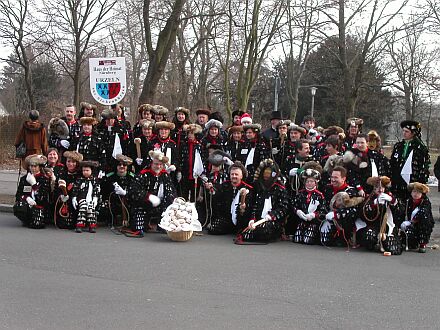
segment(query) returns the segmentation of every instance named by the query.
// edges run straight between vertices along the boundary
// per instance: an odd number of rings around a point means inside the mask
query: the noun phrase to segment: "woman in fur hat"
[[[44,228],[46,223],[46,211],[48,207],[49,195],[50,190],[49,181],[45,174],[43,172],[43,168],[47,161],[45,156],[35,154],[27,156],[24,161],[24,167],[28,170],[27,174],[20,178],[15,197],[14,214],[16,217],[22,221],[24,226],[37,229]]]
[[[267,159],[262,161],[255,172],[254,185],[254,197],[250,220],[247,225],[246,229],[242,231],[236,241],[240,239],[244,241],[255,242],[268,242],[278,240],[281,235],[284,222],[287,215],[289,201],[287,192],[280,177],[280,170],[277,164],[271,159]]]
[[[141,104],[138,108],[138,120],[133,127],[132,132],[133,130],[133,136],[134,138],[139,137],[142,135],[142,127],[141,122],[142,120],[146,120],[152,122],[154,122],[153,116],[154,106],[150,104]]]
[[[157,122],[163,121],[167,121],[167,118],[169,111],[166,107],[159,105],[154,105],[153,108],[153,119]]]
[[[163,153],[167,157],[169,161],[167,170],[174,172],[179,164],[179,156],[177,152],[177,146],[176,142],[172,139],[170,135],[172,130],[175,128],[175,124],[165,121],[160,121],[155,123],[154,128],[157,133],[157,136],[151,140],[151,143],[154,151],[159,151]],[[176,185],[176,180],[175,175],[173,175],[173,180]]]
[[[58,175],[55,192],[55,203],[54,222],[57,227],[61,229],[74,229],[76,220],[76,211],[72,204],[72,192],[74,184],[81,177],[79,164],[83,160],[83,156],[76,151],[67,151],[62,155],[66,160],[66,164],[63,171]]]
[[[99,164],[98,169],[101,169],[99,176],[100,178],[105,174],[104,170],[106,166],[106,150],[103,145],[102,141],[98,134],[94,132],[93,125],[96,124],[96,119],[91,117],[82,117],[80,120],[82,130],[78,138],[74,139],[69,148],[70,151],[77,151],[82,155],[84,160],[89,161],[97,161]]]
[[[152,140],[157,136],[153,132],[154,127],[155,123],[151,120],[143,119],[139,121],[139,125],[141,130],[141,135],[135,138],[131,144],[131,155],[133,159],[135,159],[134,165],[135,167],[135,172],[138,173],[144,168],[149,167],[151,160],[148,154],[153,148]]]
[[[97,216],[99,212],[98,207],[101,194],[101,189],[99,181],[93,174],[94,170],[99,166],[99,163],[95,161],[81,161],[79,165],[81,169],[81,175],[74,183],[72,191],[72,200],[71,202],[73,207],[77,212],[77,217],[75,225],[75,233],[81,233],[86,226],[90,233],[95,233],[97,226]]]
[[[417,182],[425,184],[428,182],[429,174],[430,158],[429,151],[421,139],[421,126],[418,122],[410,120],[404,120],[401,124],[403,140],[395,144],[391,155],[390,162],[392,174],[392,188],[393,192],[403,203],[410,197],[407,188],[408,184],[412,182]]]
[[[200,143],[195,137],[203,130],[198,124],[189,124],[184,127],[186,135],[181,146],[179,156],[179,165],[177,171],[176,177],[178,184],[178,194],[189,201],[195,202],[196,198],[196,191],[199,184],[198,179],[204,171],[204,166],[202,160],[202,151]]]
[[[395,224],[393,215],[397,201],[395,197],[388,191],[391,186],[391,180],[386,176],[377,176],[368,178],[367,184],[373,188],[371,193],[367,197],[362,208],[361,217],[355,221],[357,241],[364,247],[369,250],[373,250],[377,247],[382,252],[390,252],[394,255],[399,255],[402,251],[402,246],[400,238],[398,235],[398,228]]]
[[[294,199],[293,205],[293,214],[296,219],[297,227],[293,238],[293,242],[298,243],[311,244],[315,244],[319,243],[320,236],[319,227],[326,213],[327,207],[323,194],[319,191],[317,187],[320,180],[322,169],[318,163],[314,162],[310,162],[308,165],[307,163],[304,170],[300,175],[301,180],[304,182],[304,189],[299,190]]]
[[[408,185],[408,190],[411,196],[408,200],[406,204],[404,221],[400,225],[401,230],[404,231],[406,238],[404,242],[406,246],[406,249],[418,249],[418,252],[422,253],[426,253],[426,246],[429,242],[430,236],[434,226],[434,219],[433,219],[431,203],[427,195],[429,191],[429,187],[425,184],[417,182],[413,182]]]
[[[225,146],[225,151],[230,155],[232,160],[234,161],[238,160],[242,162],[242,164],[245,160],[245,159],[241,154],[241,147],[244,141],[243,137],[244,133],[243,126],[239,125],[235,125],[237,126],[231,126],[228,131],[229,136]]]
[[[220,121],[214,119],[210,119],[205,126],[205,134],[203,138],[202,137],[200,141],[202,148],[202,159],[205,165],[207,164],[208,154],[208,145],[218,145],[223,151],[225,146],[226,141],[225,141],[220,133],[220,131],[223,125]]]
[[[251,184],[253,181],[256,168],[259,166],[260,162],[271,157],[271,152],[264,142],[261,135],[261,124],[249,124],[243,126],[245,134],[245,141],[241,147],[241,153],[244,157],[244,165],[248,173],[248,177],[244,179]]]
[[[97,106],[89,103],[87,102],[81,102],[80,105],[80,111],[78,115],[78,117],[79,119],[83,117],[90,117],[97,118]]]
[[[53,117],[49,122],[48,129],[48,144],[50,148],[56,148],[61,155],[69,148],[70,144],[69,128],[64,120],[57,117]]]

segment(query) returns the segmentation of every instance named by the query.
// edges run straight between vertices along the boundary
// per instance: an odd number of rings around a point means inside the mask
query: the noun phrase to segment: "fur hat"
[[[409,184],[408,185],[408,190],[411,191],[415,190],[423,194],[425,194],[429,193],[430,189],[429,188],[426,184],[423,184],[418,182],[414,182]]]
[[[289,128],[288,126],[288,130],[289,132],[293,130],[297,131],[304,135],[306,135],[307,132],[305,128],[295,124],[296,123],[290,123]]]
[[[332,135],[338,135],[338,136],[341,140],[345,139],[345,136],[344,129],[338,126],[332,125],[334,126],[330,126],[323,130],[323,134],[327,137],[331,136]]]
[[[154,120],[143,119],[139,121],[139,124],[141,128],[148,128],[153,129],[155,124]]]
[[[276,179],[277,178],[278,178],[280,174],[280,170],[277,164],[271,159],[266,159],[262,161],[261,161],[258,167],[255,171],[254,177],[254,181],[257,181],[266,168],[270,168],[272,173],[272,178]]]
[[[208,130],[212,127],[218,127],[216,128],[221,129],[223,125],[220,121],[214,119],[210,119],[205,125],[206,130]]]
[[[149,154],[149,155],[152,160],[156,160],[155,159],[160,161],[164,164],[167,164],[169,161],[168,157],[165,156],[161,151],[151,150],[150,149]]]
[[[29,113],[29,118],[31,121],[35,121],[39,119],[39,112],[36,110],[31,110]]]
[[[169,111],[166,107],[159,105],[154,105],[153,108],[153,113],[159,115],[167,116]]]
[[[233,125],[235,126],[231,126],[228,130],[228,134],[231,135],[235,132],[241,132],[243,133],[244,129],[243,131],[243,126],[239,125]]]
[[[61,119],[57,117],[53,117],[49,122],[48,129],[48,134],[51,135],[53,134],[59,136],[61,140],[62,139],[67,139],[69,136],[69,128],[64,120]]]
[[[118,154],[117,156],[116,154],[116,159],[119,163],[123,163],[123,164],[128,166],[132,164],[133,162],[133,160],[129,157],[122,154]]]
[[[343,158],[343,163],[347,165],[353,165],[359,168],[359,169],[363,169],[367,167],[368,167],[368,163],[363,159],[361,158],[359,154],[355,154],[352,150],[348,150],[344,153]]]
[[[229,174],[233,168],[238,168],[242,171],[243,177],[243,179],[247,177],[248,175],[248,173],[244,165],[239,161],[235,161],[234,164],[229,167]]]
[[[374,130],[370,130],[368,133],[368,147],[371,151],[372,150],[378,151],[381,147],[381,138],[378,133]]]
[[[421,125],[419,122],[412,120],[405,120],[400,123],[400,126],[402,129],[405,128],[409,129],[411,132],[417,135],[420,135],[421,133]]]
[[[252,124],[252,122],[253,122],[251,117],[248,113],[244,113],[241,115],[240,122],[243,125],[248,124]]]
[[[209,116],[211,113],[211,111],[210,110],[205,108],[200,108],[202,109],[198,109],[196,112],[196,116],[200,115],[201,114]]]
[[[80,161],[79,163],[79,167],[83,168],[84,167],[96,168],[99,167],[99,163],[96,161],[92,161],[88,160],[90,161]]]
[[[81,102],[80,105],[80,109],[86,109],[84,108],[93,109],[95,112],[97,108],[97,106],[95,105],[93,105],[87,102]]]
[[[247,125],[243,125],[244,132],[245,131],[249,129],[253,130],[255,132],[260,132],[261,130],[261,125],[259,124],[245,124]]]
[[[104,109],[101,114],[101,118],[105,120],[106,119],[113,119],[117,117],[117,116],[116,112],[111,109]]]
[[[364,201],[364,197],[350,197],[348,193],[344,191],[343,191],[336,193],[332,198],[329,205],[331,209],[335,209],[335,203],[339,204],[338,208],[347,208],[356,206],[360,204]]]
[[[184,131],[186,131],[188,133],[192,133],[196,135],[197,134],[201,133],[203,130],[201,126],[197,124],[188,124],[183,126]]]
[[[206,148],[206,149],[219,150],[223,150],[222,145],[218,144],[207,143]]]
[[[385,176],[377,177],[369,177],[366,182],[369,185],[375,187],[379,185],[379,183],[384,187],[390,187],[391,183],[391,179],[389,177]]]
[[[179,107],[175,108],[175,113],[178,114],[176,113],[181,112],[185,114],[187,118],[190,116],[190,110],[186,108],[182,107]]]
[[[329,156],[326,162],[324,167],[324,171],[328,173],[331,173],[335,167],[339,166],[343,166],[343,156],[336,154],[334,155]]]
[[[314,161],[307,161],[303,166],[303,170],[300,175],[300,178],[305,181],[308,178],[313,178],[318,181],[321,179],[322,168],[320,164],[318,162]]]
[[[162,129],[166,129],[173,130],[175,128],[175,124],[170,122],[164,121],[159,121],[154,124],[154,128],[157,130]]]
[[[280,120],[278,124],[277,123],[276,128],[277,130],[280,126],[284,126],[284,125],[288,127],[289,128],[291,124],[291,121],[289,120]]]
[[[208,162],[213,165],[218,166],[225,164],[224,156],[232,160],[230,155],[227,153],[221,150],[214,150],[208,157]]]
[[[47,157],[38,154],[34,154],[26,157],[24,161],[24,167],[27,168],[31,165],[37,165],[41,166],[45,165],[47,161]]]
[[[362,126],[364,122],[363,119],[354,117],[350,118],[348,118],[347,121],[348,127],[351,126]]]
[[[82,125],[86,124],[90,125],[94,125],[98,122],[97,121],[95,118],[91,117],[83,117],[81,118],[80,119],[80,124]]]
[[[83,160],[83,155],[80,153],[76,151],[65,151],[63,154],[63,155],[66,159],[69,158],[79,163],[80,162]]]
[[[152,114],[154,111],[154,106],[150,104],[141,104],[138,108],[138,113],[141,114],[145,111],[150,111]]]

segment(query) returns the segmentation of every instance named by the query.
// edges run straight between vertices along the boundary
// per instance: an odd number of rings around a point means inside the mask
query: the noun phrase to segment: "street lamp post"
[[[314,115],[314,99],[317,89],[316,87],[311,87],[310,89],[312,97],[311,110],[311,117],[315,116]]]

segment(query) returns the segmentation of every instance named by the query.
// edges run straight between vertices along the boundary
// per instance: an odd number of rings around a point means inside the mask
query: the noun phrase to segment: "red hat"
[[[251,116],[247,113],[245,113],[241,116],[240,121],[242,125],[247,124],[252,124],[252,120]]]

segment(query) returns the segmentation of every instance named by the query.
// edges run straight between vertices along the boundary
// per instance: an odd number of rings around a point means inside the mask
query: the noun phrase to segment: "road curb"
[[[4,212],[13,213],[13,205],[5,204],[0,204],[0,212]]]

